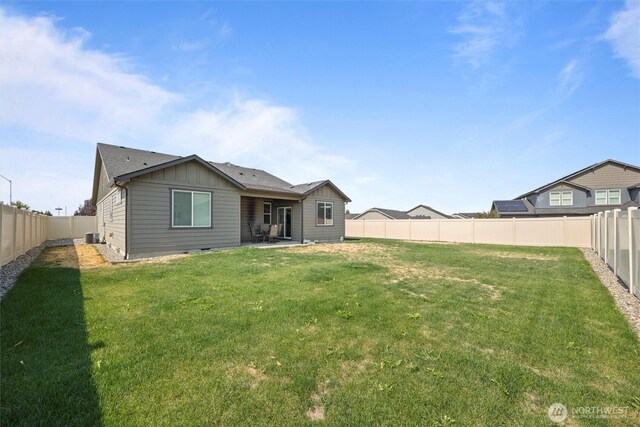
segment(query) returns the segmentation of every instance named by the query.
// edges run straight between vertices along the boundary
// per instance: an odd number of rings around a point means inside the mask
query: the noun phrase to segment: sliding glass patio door
[[[278,207],[277,210],[278,237],[285,239],[291,239],[292,210],[292,207]]]

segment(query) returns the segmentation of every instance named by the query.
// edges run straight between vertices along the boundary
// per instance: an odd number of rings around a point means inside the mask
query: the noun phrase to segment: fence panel
[[[14,211],[11,207],[0,204],[2,210],[1,223],[2,221],[0,241],[0,265],[4,265],[13,260],[13,249]]]
[[[346,220],[346,237],[366,237],[429,241],[441,241],[467,243],[478,243],[518,245],[591,247],[591,233],[592,219],[588,217],[556,217],[552,218],[502,219],[485,219],[477,220],[473,219],[389,220]]]
[[[640,299],[640,212],[637,208],[629,208],[625,210],[607,211],[593,216],[593,220],[597,222],[600,239],[599,246],[599,255],[628,287],[629,291]]]
[[[0,203],[0,267],[5,265],[48,239],[71,238],[77,238],[84,237],[85,233],[98,231],[96,217],[49,217],[33,213]]]
[[[474,220],[468,219],[461,219],[457,220],[439,220],[440,226],[440,236],[439,240],[443,241],[464,243],[467,242],[473,242],[473,234]]]
[[[514,224],[512,220],[507,221],[499,219],[483,219],[481,220],[474,220],[475,232],[474,243],[499,244],[509,245],[514,243]]]
[[[631,276],[630,275],[630,263],[629,265],[630,254],[629,224],[627,211],[621,211],[617,217],[617,228],[614,230],[616,243],[616,248],[614,249],[616,253],[615,260],[616,264],[614,270],[621,279],[626,283],[630,283]]]

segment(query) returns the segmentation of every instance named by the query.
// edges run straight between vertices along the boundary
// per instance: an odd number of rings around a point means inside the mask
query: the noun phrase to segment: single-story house
[[[451,215],[452,218],[457,219],[473,219],[477,217],[481,214],[478,212],[458,212],[460,213],[455,213]]]
[[[353,217],[354,220],[369,220],[390,219],[394,220],[407,219],[447,219],[451,217],[428,206],[421,204],[407,211],[402,211],[390,209],[377,208],[375,207]]]
[[[585,216],[608,210],[640,206],[640,167],[630,164],[610,159],[592,165],[558,179],[510,200],[496,200],[492,202],[491,211],[501,217],[534,217],[557,216]]]
[[[100,143],[97,145],[93,185],[92,202],[97,208],[98,231],[105,242],[128,259],[187,251],[239,246],[242,242],[252,242],[251,227],[262,230],[272,224],[278,224],[278,238],[287,241],[339,241],[345,234],[345,204],[351,201],[335,184],[328,180],[293,185],[265,171],[226,163],[208,162],[194,154],[184,157]]]

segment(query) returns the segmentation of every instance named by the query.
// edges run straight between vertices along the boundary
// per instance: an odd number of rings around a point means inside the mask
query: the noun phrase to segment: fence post
[[[636,272],[639,267],[634,261],[636,260],[636,256],[634,255],[638,250],[637,246],[640,242],[635,240],[633,230],[634,221],[633,220],[634,214],[638,212],[638,207],[631,207],[627,209],[628,215],[628,227],[629,249],[629,274],[630,278],[629,283],[629,292],[633,295],[635,295],[635,290],[638,285],[636,278]]]
[[[596,215],[598,215],[598,255],[602,258],[603,258],[602,251],[603,242],[602,241],[602,228],[603,216],[603,212],[600,212]]]
[[[440,222],[440,218],[438,218],[437,221],[437,241],[441,241],[441,231]]]
[[[471,218],[472,228],[472,244],[475,244],[475,218]]]
[[[13,225],[12,252],[12,259],[14,260],[17,258],[16,253],[17,231],[17,209],[13,207],[12,206],[13,212]]]
[[[516,236],[516,218],[514,217],[512,217],[512,244],[515,245],[516,245],[517,241]]]
[[[68,217],[69,233],[69,238],[73,239],[73,221],[71,216]]]
[[[608,218],[610,211],[606,211],[603,213],[604,221],[603,219],[604,225],[604,256],[603,258],[606,264],[608,264],[608,233],[609,232],[608,227]]]
[[[2,249],[3,235],[2,228],[3,230],[2,223],[3,225],[4,208],[4,204],[0,202],[0,267],[2,264]]]
[[[563,216],[562,225],[562,246],[565,247],[567,246],[567,215]]]
[[[384,238],[387,238],[387,220],[385,217],[384,222]]]
[[[409,239],[411,242],[412,238],[412,222],[411,218],[407,221],[409,221]]]
[[[620,250],[619,245],[620,247],[618,236],[618,220],[621,209],[613,209],[613,221],[614,219],[613,226],[613,247],[614,251],[613,268],[614,273],[616,276],[618,272],[619,250]]]

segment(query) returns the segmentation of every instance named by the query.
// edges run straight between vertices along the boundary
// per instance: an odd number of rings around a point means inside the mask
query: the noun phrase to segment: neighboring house
[[[361,214],[355,213],[345,213],[345,219],[348,220],[354,219],[356,217]]]
[[[578,216],[589,215],[602,211],[620,208],[635,207],[640,206],[640,167],[613,160],[607,160],[585,168],[517,197],[513,200],[497,200],[492,203],[491,210],[502,217]]]
[[[481,214],[477,212],[471,212],[463,213],[465,212],[461,212],[459,213],[455,213],[451,215],[451,218],[458,219],[472,219],[477,217]]]
[[[358,220],[369,220],[390,219],[394,220],[405,219],[435,219],[442,218],[440,219],[450,218],[449,216],[430,207],[425,205],[419,205],[407,211],[391,210],[393,209],[372,208],[358,215],[351,219]]]
[[[279,224],[279,239],[301,242],[305,240],[336,241],[345,235],[345,203],[352,201],[329,180],[293,185],[262,170],[243,167],[227,163],[208,162],[196,155],[183,157],[105,144],[97,144],[92,200],[96,207],[100,234],[109,245],[128,259],[183,251],[237,246],[252,240],[249,225],[266,229],[271,224]]]

